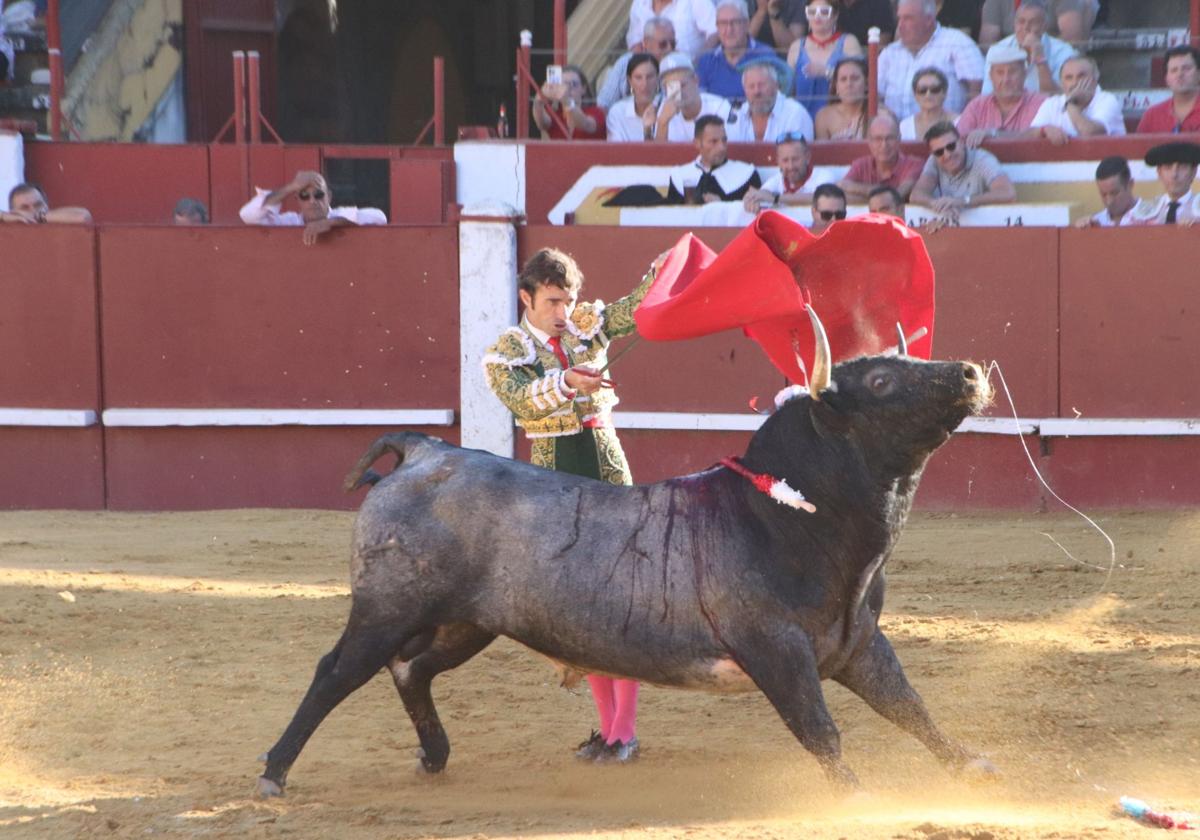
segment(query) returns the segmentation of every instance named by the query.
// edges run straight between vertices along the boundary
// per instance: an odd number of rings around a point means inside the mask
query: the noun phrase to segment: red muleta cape
[[[896,324],[910,337],[924,329],[924,333],[909,342],[909,355],[930,359],[934,322],[934,271],[921,237],[896,218],[874,214],[834,223],[820,237],[781,213],[764,211],[718,255],[689,232],[672,249],[635,315],[639,334],[654,341],[692,338],[739,327],[763,348],[774,365],[794,384],[805,384],[813,363],[814,337],[805,306],[808,299],[826,328],[834,361],[882,352],[897,345]],[[802,371],[795,354],[802,356],[806,369]]]

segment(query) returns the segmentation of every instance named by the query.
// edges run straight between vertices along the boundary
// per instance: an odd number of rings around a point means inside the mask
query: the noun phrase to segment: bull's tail
[[[351,492],[367,485],[374,485],[380,481],[383,476],[370,468],[373,463],[386,453],[391,452],[397,457],[393,470],[399,467],[404,461],[406,445],[412,433],[406,432],[398,432],[385,435],[377,439],[358,461],[347,476],[343,484],[344,492]]]

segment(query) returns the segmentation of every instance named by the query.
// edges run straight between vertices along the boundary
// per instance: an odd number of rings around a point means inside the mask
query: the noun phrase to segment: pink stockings
[[[635,735],[636,717],[639,682],[593,675],[588,675],[587,678],[600,720],[600,732],[606,744],[611,744],[619,741],[628,745]]]

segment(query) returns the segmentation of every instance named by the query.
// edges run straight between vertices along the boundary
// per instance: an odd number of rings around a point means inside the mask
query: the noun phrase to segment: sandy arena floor
[[[337,638],[349,606],[346,570],[350,515],[307,511],[239,511],[195,514],[0,513],[0,836],[10,838],[136,837],[459,838],[568,835],[711,838],[1131,838],[1157,835],[1110,810],[1118,795],[1131,794],[1169,808],[1200,811],[1200,512],[1108,515],[1099,520],[1117,541],[1117,565],[1111,577],[1073,562],[1044,534],[1049,533],[1082,561],[1108,566],[1108,545],[1077,518],[1062,516],[919,516],[911,523],[891,567],[885,625],[910,677],[946,730],[991,756],[1004,775],[983,789],[952,779],[923,749],[837,686],[825,684],[846,754],[870,793],[847,802],[835,799],[812,760],[760,696],[719,697],[647,688],[640,718],[641,762],[625,768],[579,766],[570,753],[592,724],[591,700],[559,690],[545,661],[504,640],[433,686],[454,750],[446,775],[431,779],[414,774],[416,738],[388,677],[382,674],[333,712],[291,771],[287,799],[265,802],[250,797],[262,753],[278,737],[307,687],[315,664]]]

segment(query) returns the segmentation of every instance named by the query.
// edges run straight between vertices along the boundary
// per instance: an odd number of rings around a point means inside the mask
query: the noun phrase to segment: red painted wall
[[[91,410],[100,409],[99,351],[96,279],[93,230],[84,227],[4,225],[0,227],[0,302],[0,407]],[[101,508],[104,504],[101,428],[29,428],[0,426],[0,508]]]

